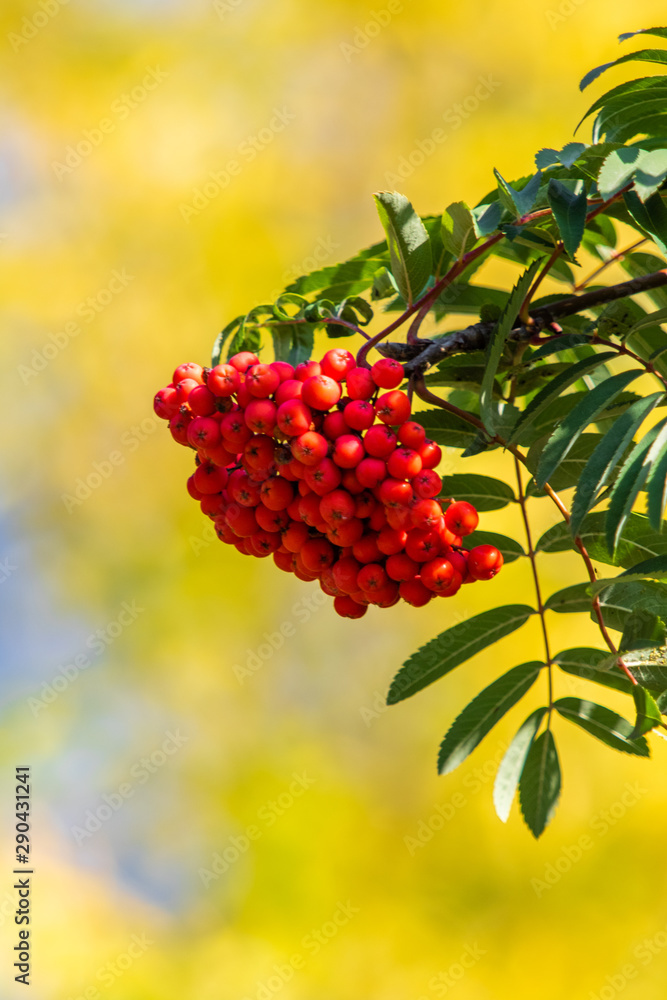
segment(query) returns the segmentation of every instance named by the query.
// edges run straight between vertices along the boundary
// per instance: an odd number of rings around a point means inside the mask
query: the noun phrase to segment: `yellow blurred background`
[[[317,264],[333,263],[382,237],[371,192],[397,185],[424,215],[462,198],[474,203],[492,187],[492,166],[509,179],[529,173],[539,147],[563,145],[601,85],[580,96],[577,81],[594,65],[615,58],[617,33],[664,22],[664,3],[597,0],[471,0],[467,3],[263,0],[4,1],[1,10],[0,242],[5,416],[0,564],[3,782],[0,923],[3,999],[25,994],[14,981],[13,776],[17,764],[33,767],[33,1000],[348,1000],[430,1000],[450,993],[460,999],[660,997],[667,969],[667,908],[664,902],[664,746],[652,736],[654,762],[623,758],[559,720],[556,731],[565,777],[561,808],[538,844],[514,811],[506,828],[493,814],[493,773],[507,742],[544,692],[534,691],[451,777],[436,776],[436,747],[452,720],[478,690],[506,669],[535,656],[536,622],[403,704],[384,710],[388,682],[409,653],[454,622],[498,603],[532,600],[527,566],[515,562],[496,580],[424,609],[373,610],[359,622],[338,619],[316,589],[219,544],[183,486],[192,462],[152,414],[152,396],[181,361],[206,361],[219,327]],[[596,641],[592,625],[554,614],[551,626],[555,650]],[[581,579],[578,561],[566,555],[542,559],[546,593]],[[522,535],[516,510],[483,515],[482,528]],[[510,467],[496,454],[465,467],[508,478]],[[561,674],[558,694],[601,695]],[[553,522],[552,510],[535,501],[536,533]],[[461,471],[458,451],[444,455],[448,471]],[[427,140],[438,127],[447,137],[431,152]]]

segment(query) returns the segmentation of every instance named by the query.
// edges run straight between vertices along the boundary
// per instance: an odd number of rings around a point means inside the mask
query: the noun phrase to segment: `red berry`
[[[348,469],[343,472],[342,485],[348,492],[354,495],[358,495],[364,492],[365,487],[358,480],[356,473],[356,469]],[[367,516],[365,515],[356,515],[359,516]]]
[[[430,439],[426,439],[422,446],[418,449],[422,462],[423,469],[433,469],[440,463],[442,456],[442,452],[440,446]]]
[[[158,391],[155,396],[153,405],[155,414],[162,419],[169,420],[178,412],[179,402],[176,390],[174,386],[168,386]]]
[[[385,527],[379,533],[377,537],[377,545],[381,552],[386,555],[393,555],[402,551],[405,547],[407,539],[407,532],[402,529],[396,529],[389,527]]]
[[[341,397],[340,383],[325,375],[315,375],[308,378],[303,382],[302,399],[307,406],[317,410],[328,410],[338,402]]]
[[[230,364],[220,364],[211,369],[207,376],[206,383],[207,388],[217,397],[229,397],[237,390],[240,384],[239,372],[235,367]]]
[[[252,433],[245,423],[243,411],[238,410],[225,414],[219,425],[224,445],[236,453],[240,452],[252,436]]]
[[[363,535],[364,525],[360,519],[356,518],[351,519],[343,522],[338,522],[330,527],[326,534],[328,539],[333,543],[343,548],[354,545]]]
[[[259,363],[259,358],[254,354],[250,352],[241,352],[228,359],[228,363],[241,373],[245,373],[251,366]]]
[[[275,443],[273,438],[266,435],[253,435],[246,444],[243,451],[243,455],[249,467],[249,470],[260,471],[266,471],[270,469],[274,461]]]
[[[487,580],[491,579],[499,572],[503,565],[504,559],[501,553],[498,549],[491,545],[484,544],[476,546],[469,551],[468,562],[468,567],[471,574],[478,580]]]
[[[199,416],[208,416],[216,412],[216,398],[210,390],[203,384],[195,387],[190,393],[188,397],[188,403],[193,413]]]
[[[303,383],[308,378],[321,374],[321,367],[319,363],[315,361],[311,360],[298,364],[295,370],[295,378]]]
[[[265,557],[273,553],[280,547],[281,541],[281,537],[279,533],[260,530],[249,537],[250,545],[254,554],[259,557]]]
[[[273,558],[274,562],[279,569],[285,572],[293,572],[293,554],[290,552],[285,553],[277,549],[273,554]]]
[[[356,467],[361,462],[365,455],[364,447],[360,438],[354,435],[347,434],[337,437],[334,444],[333,460],[338,466],[348,469]]]
[[[353,593],[357,588],[356,582],[361,566],[357,560],[351,557],[342,557],[332,565],[332,570],[335,583],[339,590],[346,594]]]
[[[378,562],[382,561],[382,553],[378,547],[376,533],[371,533],[362,536],[352,545],[352,555],[362,564]]]
[[[259,487],[252,481],[244,470],[239,469],[232,472],[229,478],[229,484],[228,491],[231,498],[237,503],[245,507],[256,507],[260,501]]]
[[[436,500],[430,499],[419,499],[411,505],[410,512],[410,520],[413,527],[424,529],[432,529],[442,525],[443,521],[443,514],[441,506]]]
[[[367,457],[363,459],[356,467],[355,472],[359,483],[365,488],[373,489],[381,483],[386,477],[386,466],[385,462],[378,458]]]
[[[373,424],[375,415],[373,406],[370,402],[363,400],[354,400],[346,404],[344,411],[345,419],[349,427],[359,431],[366,430]]]
[[[339,616],[352,619],[357,619],[363,617],[367,611],[367,605],[360,604],[350,596],[344,594],[334,597],[334,609]]]
[[[375,405],[376,415],[382,422],[391,425],[396,425],[401,424],[408,420],[411,412],[411,405],[407,395],[403,392],[395,389],[380,396]]]
[[[272,434],[276,424],[277,409],[274,403],[267,399],[261,399],[257,398],[249,402],[245,410],[244,416],[246,424],[254,433],[259,434],[268,435]]]
[[[220,443],[220,426],[218,422],[208,417],[196,417],[189,425],[187,431],[187,438],[189,443],[196,448],[209,446],[214,447]]]
[[[175,386],[176,395],[176,399],[179,405],[180,406],[187,403],[190,393],[200,385],[201,383],[191,378],[185,378]]]
[[[248,507],[236,506],[235,505],[227,509],[225,515],[225,519],[230,528],[240,537],[248,537],[259,530],[254,509]]]
[[[282,537],[283,544],[290,552],[294,553],[299,552],[310,536],[308,527],[305,523],[301,522],[292,521],[285,530]]]
[[[204,495],[201,491],[197,489],[194,480],[194,474],[188,478],[187,483],[187,489],[190,496],[195,500],[200,501]]]
[[[425,499],[434,498],[440,494],[442,487],[442,480],[440,476],[431,469],[424,469],[410,482],[417,497]]]
[[[399,480],[391,478],[387,478],[381,484],[378,489],[379,491],[378,498],[385,506],[392,507],[407,507],[410,503],[413,497],[413,493],[412,488],[409,483]]]
[[[418,450],[423,445],[426,438],[426,433],[424,428],[416,421],[407,421],[398,429],[398,439],[404,445],[413,449]]]
[[[294,379],[294,367],[289,363],[282,361],[275,361],[270,363],[270,367],[278,373],[281,384],[282,383],[288,380]]]
[[[290,399],[300,399],[302,394],[303,384],[301,381],[294,379],[288,379],[280,384],[275,393],[275,401],[278,406]]]
[[[429,589],[437,593],[447,589],[452,581],[455,572],[453,566],[446,557],[437,557],[421,565],[420,577],[423,584]]]
[[[348,350],[337,348],[327,351],[320,363],[321,369],[321,373],[337,381],[345,381],[348,372],[355,368],[356,363],[354,357]]]
[[[271,477],[261,484],[260,490],[260,494],[262,501],[266,507],[273,511],[281,511],[286,509],[290,504],[294,497],[294,488],[289,481],[281,477]]]
[[[364,591],[373,592],[379,591],[387,582],[387,575],[383,567],[378,564],[369,563],[363,566],[358,575],[357,580],[357,586]]]
[[[219,467],[209,462],[203,462],[198,466],[193,475],[193,482],[197,489],[203,494],[213,494],[218,493],[226,487],[228,480],[228,475],[227,470]]]
[[[285,434],[289,436],[297,437],[304,433],[309,429],[312,418],[309,408],[299,399],[290,399],[279,405],[277,412],[277,424],[280,430]]]
[[[389,457],[387,461],[387,467],[389,475],[397,479],[406,479],[411,480],[422,471],[422,461],[418,452],[404,446],[395,450]]]
[[[347,392],[351,400],[369,400],[375,391],[376,387],[371,375],[370,369],[362,367],[355,367],[347,373],[346,382]]]
[[[338,411],[325,415],[322,427],[323,432],[329,440],[334,440],[344,434],[348,433],[350,428],[345,419],[343,413]]]
[[[408,536],[405,547],[406,554],[412,559],[417,562],[423,563],[433,559],[441,553],[442,547],[440,538],[436,532],[422,529],[413,529],[408,532]]]
[[[419,574],[420,564],[410,558],[407,554],[401,552],[388,556],[385,566],[387,574],[392,580],[400,582],[410,580]]]
[[[191,379],[199,384],[203,384],[203,368],[199,364],[190,362],[178,366],[174,372],[172,380],[175,386],[186,379]]]
[[[318,464],[328,454],[328,443],[326,438],[320,434],[314,431],[307,431],[291,441],[291,448],[293,456],[305,466],[310,466]]]
[[[305,481],[309,488],[320,496],[324,496],[327,493],[335,489],[340,483],[342,478],[340,470],[335,463],[326,457],[316,466],[309,467],[306,472]]]
[[[396,435],[391,431],[389,427],[377,425],[370,428],[364,436],[363,441],[365,449],[368,455],[377,458],[386,459],[394,451],[397,441]]]
[[[256,507],[256,516],[259,526],[264,530],[270,532],[281,532],[285,530],[291,522],[289,517],[284,509],[277,510],[273,510],[261,503]]]
[[[315,538],[307,541],[304,545],[300,553],[304,566],[312,572],[317,573],[330,566],[334,561],[335,556],[334,549],[330,542],[323,538]]]
[[[420,607],[426,605],[434,595],[432,591],[425,587],[421,580],[415,579],[405,581],[400,583],[399,590],[400,596],[408,603],[415,607]]]
[[[391,528],[399,530],[403,529],[408,530],[412,527],[411,518],[411,505],[406,506],[390,507],[383,508],[386,515],[386,522]]]
[[[371,369],[371,376],[374,382],[378,387],[391,390],[396,388],[400,385],[404,378],[404,369],[402,364],[395,360],[387,358],[382,358],[374,364]]]
[[[351,496],[344,490],[336,489],[325,495],[321,500],[319,510],[322,518],[327,524],[332,525],[350,520],[355,516],[355,502]]]
[[[450,505],[445,512],[445,524],[448,530],[457,535],[464,536],[471,534],[477,528],[479,521],[479,517],[477,511],[471,504],[464,501],[459,501]]]
[[[251,366],[245,373],[245,383],[251,396],[258,398],[267,398],[273,394],[278,387],[281,381],[278,372],[269,365],[260,363]]]

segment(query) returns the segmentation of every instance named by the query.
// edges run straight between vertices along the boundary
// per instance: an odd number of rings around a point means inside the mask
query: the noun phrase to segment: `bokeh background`
[[[4,415],[0,549],[2,709],[1,997],[23,995],[13,980],[12,798],[14,766],[30,764],[33,772],[33,999],[282,1000],[426,1000],[451,994],[461,999],[661,996],[667,963],[667,906],[664,902],[665,747],[652,736],[654,761],[625,760],[561,721],[556,729],[565,775],[563,801],[547,834],[535,844],[515,809],[506,828],[494,816],[490,795],[496,762],[529,709],[515,709],[458,772],[444,779],[435,774],[436,747],[456,713],[493,676],[532,657],[535,622],[414,698],[387,711],[382,704],[391,676],[414,649],[460,618],[530,594],[527,567],[513,563],[497,580],[421,610],[401,606],[354,622],[338,620],[315,588],[219,545],[183,487],[191,462],[152,415],[151,398],[179,361],[205,361],[221,324],[279,291],[296,273],[343,258],[381,237],[371,193],[398,184],[424,214],[458,199],[476,201],[491,187],[494,164],[508,179],[528,173],[540,146],[565,144],[591,99],[576,88],[585,70],[617,55],[616,34],[665,20],[663,2],[592,0],[471,0],[464,4],[417,2],[206,0],[4,1],[0,10],[0,274],[4,333],[1,347]],[[546,592],[580,579],[578,564],[565,555],[542,561]],[[588,624],[553,615],[554,649],[594,640]],[[493,81],[489,96],[454,127],[450,112],[481,83]],[[520,533],[515,510],[484,516],[483,528]],[[409,169],[410,156],[440,126],[447,140]],[[536,532],[552,523],[552,511],[535,501]],[[507,478],[502,455],[476,467]],[[220,177],[203,207],[195,199],[214,173]],[[592,692],[562,675],[560,694]],[[458,452],[447,451],[447,470],[459,469]],[[241,173],[224,178],[231,159],[241,161]]]

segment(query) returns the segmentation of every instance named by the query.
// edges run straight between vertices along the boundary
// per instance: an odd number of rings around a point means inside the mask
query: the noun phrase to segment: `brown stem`
[[[612,253],[610,257],[592,272],[584,279],[573,288],[574,292],[581,292],[588,284],[608,267],[612,264],[620,260],[626,255],[647,241],[648,237],[644,237],[620,251]]]
[[[548,729],[553,705],[553,661],[551,656],[546,622],[545,609],[542,598],[536,559],[536,555],[533,544],[527,509],[526,499],[524,494],[521,473],[521,466],[519,460],[515,454],[514,460],[519,502],[521,509],[533,579],[544,644],[546,664],[548,669],[549,718],[547,724]]]

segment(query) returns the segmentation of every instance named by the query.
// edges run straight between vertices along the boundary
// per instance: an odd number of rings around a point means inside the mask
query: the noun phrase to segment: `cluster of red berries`
[[[155,414],[168,421],[174,440],[196,450],[196,468],[187,483],[189,493],[213,521],[218,538],[246,554],[262,557],[272,554],[277,567],[307,581],[319,580],[322,590],[333,597],[335,610],[344,617],[360,618],[371,604],[388,608],[402,599],[414,606],[423,606],[436,595],[453,596],[463,583],[491,579],[502,567],[503,557],[492,545],[463,549],[462,537],[476,530],[479,515],[470,503],[438,500],[443,482],[435,470],[441,459],[441,449],[412,417],[409,397],[398,388],[405,376],[401,363],[383,358],[370,367],[359,367],[350,351],[332,348],[321,360],[292,365],[280,361],[264,364],[251,352],[242,352],[210,370],[189,362],[176,368],[172,382],[155,395]]]

